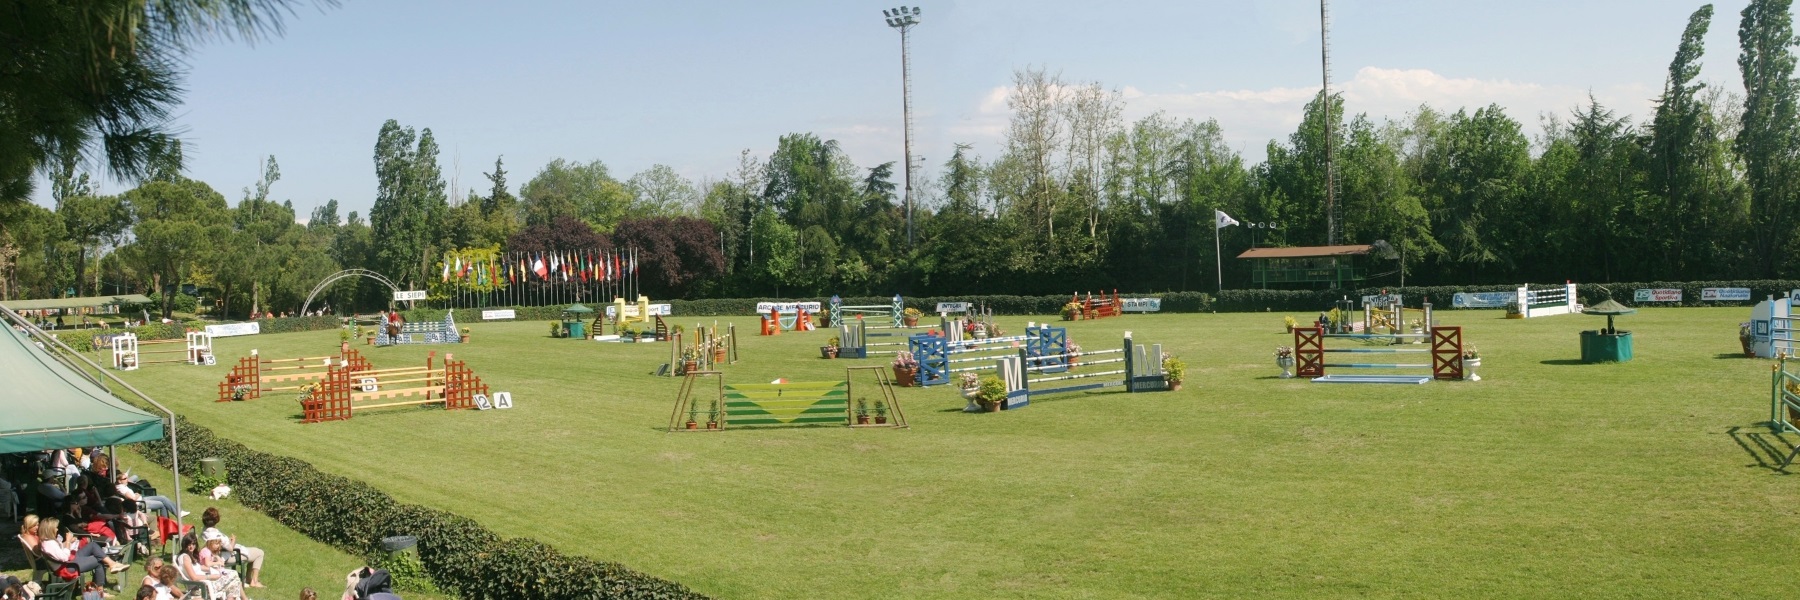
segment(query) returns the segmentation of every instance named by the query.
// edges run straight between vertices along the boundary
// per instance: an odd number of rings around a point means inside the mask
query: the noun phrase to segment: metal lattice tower
[[[887,24],[900,32],[902,53],[904,150],[905,190],[904,200],[907,225],[907,239],[909,248],[913,243],[913,184],[914,162],[911,152],[911,138],[913,130],[913,120],[911,115],[909,30],[919,23],[920,8],[916,7],[902,7],[883,11]]]
[[[1324,131],[1326,190],[1327,245],[1336,245],[1338,241],[1338,217],[1335,197],[1336,185],[1333,134],[1334,125],[1330,87],[1331,69],[1329,46],[1329,27],[1330,23],[1328,0],[1321,0],[1321,49],[1323,86],[1320,99],[1323,112],[1322,126]]]

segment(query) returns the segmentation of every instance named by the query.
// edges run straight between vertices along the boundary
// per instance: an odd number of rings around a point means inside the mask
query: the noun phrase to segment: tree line
[[[1348,113],[1342,95],[1314,97],[1293,134],[1267,144],[1265,161],[1252,165],[1230,147],[1217,120],[1175,119],[1161,112],[1127,123],[1122,95],[1096,82],[1069,82],[1041,68],[1015,71],[1004,143],[988,158],[959,143],[917,194],[912,244],[894,163],[858,165],[833,141],[807,132],[781,136],[766,158],[743,151],[733,172],[695,182],[660,164],[621,180],[601,161],[552,160],[514,192],[498,157],[485,188],[449,198],[433,133],[388,122],[376,133],[376,200],[366,219],[327,200],[303,220],[269,194],[281,175],[274,158],[234,207],[207,184],[181,176],[179,143],[153,153],[140,186],[114,197],[95,195],[69,159],[50,168],[54,208],[15,203],[0,208],[0,263],[9,297],[167,289],[180,282],[214,290],[227,312],[295,309],[315,282],[340,268],[367,267],[407,286],[439,285],[445,257],[474,247],[509,253],[646,247],[645,292],[672,298],[853,295],[1041,294],[1115,288],[1136,291],[1212,290],[1217,233],[1228,287],[1248,287],[1248,265],[1231,257],[1250,247],[1323,245],[1334,220],[1340,244],[1385,241],[1404,259],[1372,258],[1373,285],[1406,278],[1413,285],[1778,278],[1800,275],[1796,206],[1800,201],[1800,114],[1796,114],[1795,39],[1787,1],[1757,0],[1743,10],[1739,24],[1741,96],[1698,81],[1711,4],[1694,12],[1680,38],[1653,113],[1641,124],[1592,99],[1564,114],[1546,115],[1536,141],[1502,105],[1449,109],[1423,105],[1397,118]],[[385,290],[352,282],[333,289],[329,302],[344,309],[383,304]],[[1247,224],[1215,231],[1215,210]],[[1327,186],[1337,201],[1337,215],[1326,214]],[[1326,169],[1328,130],[1334,169]]]

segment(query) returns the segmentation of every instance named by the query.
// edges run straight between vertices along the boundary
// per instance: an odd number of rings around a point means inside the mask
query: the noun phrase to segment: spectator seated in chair
[[[58,538],[59,519],[52,517],[41,519],[39,525],[40,551],[44,557],[53,562],[70,565],[77,574],[92,572],[95,582],[106,587],[108,573],[114,573],[126,570],[129,566],[113,560],[107,556],[104,548],[98,544],[88,543],[81,543],[73,533],[67,533]]]
[[[265,555],[261,549],[238,544],[235,536],[227,536],[217,527],[221,516],[219,510],[215,507],[208,507],[202,512],[203,535],[210,537],[216,536],[223,542],[222,546],[224,550],[235,553],[238,561],[248,562],[250,566],[246,587],[259,588],[265,587],[260,581],[260,573],[262,569]]]
[[[201,543],[193,534],[181,537],[181,550],[175,558],[179,575],[182,580],[205,586],[205,597],[215,600],[245,600],[244,592],[235,572],[230,570],[211,567],[207,563],[208,557],[203,557]]]
[[[146,510],[154,512],[166,518],[176,518],[175,503],[167,497],[159,495],[143,495],[138,490],[138,485],[131,481],[129,473],[120,472],[115,479],[115,488],[119,496],[132,501],[142,502]],[[187,516],[184,511],[181,516]]]

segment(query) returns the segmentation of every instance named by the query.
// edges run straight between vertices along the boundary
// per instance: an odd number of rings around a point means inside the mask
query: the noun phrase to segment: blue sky
[[[496,155],[504,155],[514,191],[551,159],[603,160],[620,180],[660,162],[695,180],[726,177],[743,149],[765,157],[782,134],[809,131],[839,142],[861,167],[901,159],[899,36],[882,22],[882,4],[846,1],[742,2],[348,2],[335,10],[300,9],[283,37],[255,45],[212,43],[191,57],[185,105],[177,110],[193,177],[207,181],[235,203],[256,179],[262,157],[276,155],[283,175],[272,196],[292,200],[301,215],[330,198],[365,215],[376,191],[371,155],[376,133],[385,119],[435,131],[445,171],[461,189],[482,188]],[[997,155],[1006,118],[1005,93],[1015,68],[1040,65],[1072,82],[1097,81],[1124,94],[1128,121],[1162,110],[1177,118],[1215,118],[1250,162],[1261,161],[1265,143],[1293,131],[1302,105],[1319,88],[1318,3],[1306,0],[1089,2],[984,0],[923,4],[922,24],[912,31],[916,153],[925,159],[924,177],[932,177],[955,143],[969,143],[987,159]],[[1661,87],[1685,20],[1701,3],[1660,1],[1459,3],[1349,0],[1332,4],[1333,82],[1347,97],[1348,110],[1397,119],[1422,102],[1446,110],[1500,103],[1534,135],[1544,112],[1566,113],[1590,94],[1642,122]],[[1735,63],[1739,2],[1717,3],[1702,78],[1728,89],[1740,89]],[[108,181],[104,192],[119,192],[125,184]]]

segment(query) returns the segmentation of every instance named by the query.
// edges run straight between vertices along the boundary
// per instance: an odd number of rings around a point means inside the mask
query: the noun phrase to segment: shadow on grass
[[[1583,365],[1587,364],[1578,359],[1554,359],[1541,361],[1540,364],[1557,366]]]
[[[1747,356],[1740,352],[1738,353],[1720,353],[1715,355],[1715,359],[1723,360],[1728,359],[1753,359],[1759,357],[1751,356]]]
[[[1726,432],[1740,447],[1757,462],[1753,465],[1745,465],[1751,467],[1757,467],[1784,474],[1790,474],[1788,468],[1782,465],[1789,462],[1800,449],[1777,434],[1767,431],[1766,427],[1759,425],[1757,429],[1749,430],[1736,426],[1729,427]]]

